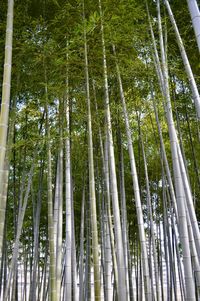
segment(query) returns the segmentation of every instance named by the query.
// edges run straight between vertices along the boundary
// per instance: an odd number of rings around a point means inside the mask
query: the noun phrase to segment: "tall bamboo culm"
[[[2,98],[0,118],[0,262],[2,258],[3,235],[4,231],[5,215],[5,211],[7,198],[4,197],[2,198],[4,186],[3,185],[4,173],[6,172],[4,164],[5,164],[6,146],[7,143],[8,127],[9,108],[10,102],[11,80],[12,56],[12,52],[13,30],[13,22],[14,4],[14,0],[8,0],[7,20],[6,31],[5,49],[4,66],[3,80],[2,89]],[[0,264],[1,267],[1,261]]]

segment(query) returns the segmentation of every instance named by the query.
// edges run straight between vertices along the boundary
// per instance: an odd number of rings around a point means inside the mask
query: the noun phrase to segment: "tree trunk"
[[[142,207],[141,203],[139,186],[137,173],[135,160],[132,142],[131,131],[130,127],[128,114],[127,112],[125,98],[123,90],[122,82],[119,67],[116,60],[116,63],[117,73],[119,84],[121,101],[122,103],[123,112],[125,121],[126,132],[128,143],[128,148],[130,160],[131,170],[132,179],[133,185],[133,189],[135,198],[137,217],[139,232],[142,255],[143,272],[144,280],[144,281],[146,300],[151,300],[151,292],[149,275],[148,258],[145,233]],[[113,49],[116,56],[115,50],[114,46]]]
[[[102,12],[101,4],[101,0],[99,0],[99,7],[101,19],[101,28],[102,42],[103,58],[104,78],[105,100],[106,119],[107,123],[108,147],[109,158],[110,168],[110,174],[111,186],[112,200],[114,220],[114,225],[116,245],[117,264],[118,270],[118,301],[126,300],[126,285],[125,268],[124,255],[122,235],[121,223],[119,207],[118,192],[116,175],[115,160],[112,132],[111,115],[110,111],[109,98],[108,83],[107,68],[106,55],[104,35],[103,19]]]
[[[85,186],[83,189],[82,201],[81,212],[81,221],[80,238],[80,258],[79,275],[79,301],[84,301],[84,225],[85,207]]]
[[[180,51],[185,68],[186,74],[187,74],[194,101],[198,118],[200,118],[200,98],[196,83],[194,78],[192,70],[187,56],[182,40],[174,17],[169,3],[168,0],[164,0],[165,4],[175,33],[177,41]]]
[[[173,163],[173,167],[175,183],[177,204],[179,219],[179,226],[180,238],[183,250],[183,255],[185,274],[186,295],[187,294],[186,300],[194,300],[195,296],[195,291],[192,270],[190,254],[188,233],[186,216],[185,201],[185,194],[179,161],[179,146],[177,136],[173,119],[169,89],[168,80],[168,74],[166,58],[166,54],[163,42],[162,29],[159,33],[160,37],[162,64],[163,70],[161,70],[159,59],[158,57],[156,45],[150,20],[149,16],[150,27],[154,49],[154,57],[155,67],[157,72],[161,90],[165,101],[165,109],[168,127],[170,139],[170,143]]]
[[[89,82],[88,60],[87,49],[86,25],[84,7],[84,0],[83,0],[84,34],[84,44],[85,64],[85,68],[86,90],[87,103],[88,115],[88,153],[89,175],[89,193],[90,203],[91,217],[92,239],[92,251],[94,266],[94,277],[95,297],[95,301],[100,301],[101,297],[101,280],[100,276],[99,257],[98,233],[97,224],[96,202],[95,187],[94,169],[93,148],[92,127],[90,99]]]
[[[11,78],[12,54],[13,27],[13,18],[14,4],[14,0],[8,0],[7,20],[6,31],[5,49],[4,70],[3,74],[2,93],[2,97],[0,117],[0,262],[2,258],[2,251],[4,231],[5,215],[5,211],[7,199],[7,195],[2,197],[3,189],[4,189],[3,185],[5,177],[4,174],[6,172],[4,168],[6,152],[7,137],[8,131],[8,124],[9,110],[10,100]]]
[[[67,93],[66,98],[67,96],[66,111],[66,133],[67,137],[65,142],[66,150],[66,158],[65,175],[66,197],[66,242],[65,240],[66,248],[65,269],[65,299],[63,300],[70,301],[72,300],[72,210],[71,189],[72,189],[71,184],[71,163],[70,130],[70,114],[69,110],[68,80],[68,76],[67,79]]]
[[[196,0],[187,0],[188,5],[190,14],[191,16],[193,26],[197,42],[199,50],[200,53],[200,13],[198,5]]]

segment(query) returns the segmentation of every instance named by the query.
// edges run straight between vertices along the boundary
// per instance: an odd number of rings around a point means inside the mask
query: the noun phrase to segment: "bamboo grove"
[[[200,300],[200,232],[199,227],[200,209],[200,129],[199,62],[200,40],[200,19],[199,4],[197,0],[95,0],[2,0],[0,4],[0,88],[1,92],[0,131],[0,301],[74,301],[95,300],[158,301],[162,300],[191,301]]]

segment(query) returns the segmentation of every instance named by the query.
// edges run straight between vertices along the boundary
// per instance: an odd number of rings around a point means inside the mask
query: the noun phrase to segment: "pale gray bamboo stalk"
[[[166,203],[165,199],[167,193],[167,197],[169,201],[170,199],[170,205],[172,202],[172,207],[171,209],[171,204],[170,206],[171,210],[170,219],[172,223],[172,228],[174,232],[174,236],[177,243],[179,239],[178,240],[179,234],[178,236],[176,224],[178,220],[178,216],[176,203],[175,194],[168,162],[166,155],[165,147],[163,142],[162,133],[158,116],[157,110],[154,102],[154,108],[156,116],[156,120],[160,137],[161,147],[161,155],[162,175],[163,173],[162,179],[164,187],[166,187],[166,192],[163,197],[163,203],[166,208],[165,202]],[[174,270],[175,271],[173,260],[172,257],[172,246],[171,237],[169,229],[169,218],[167,218],[167,229],[164,231],[167,231],[169,239],[168,240],[168,248],[166,252],[169,250],[169,254],[170,266],[172,267],[170,270],[171,274],[171,278],[173,281],[174,287],[174,291],[175,297],[177,294],[176,290],[177,286],[176,277]],[[167,176],[167,181],[166,181],[164,172],[164,168],[165,169]],[[169,186],[170,195],[169,197],[168,188],[168,184]],[[180,256],[178,252],[177,256]],[[180,268],[181,272],[182,272],[181,266]]]
[[[161,237],[161,233],[160,228],[161,230],[161,226],[160,223],[161,225],[160,217],[156,217],[156,231],[158,238],[157,246],[158,254],[158,259],[159,259],[158,263],[160,274],[161,293],[162,299],[164,299],[164,295],[163,282],[163,267],[162,254],[161,247],[162,249],[161,245],[162,246],[163,237]]]
[[[47,192],[48,214],[48,228],[49,250],[50,259],[49,268],[49,286],[47,292],[49,291],[49,295],[50,301],[60,301],[56,299],[59,296],[57,291],[56,274],[56,264],[55,243],[54,230],[53,209],[53,205],[52,184],[52,165],[51,160],[52,162],[50,139],[51,139],[50,132],[49,120],[48,101],[48,91],[47,78],[45,62],[44,61],[44,65],[45,89],[45,94],[46,100],[45,104],[46,118],[46,125],[47,147],[47,186],[48,194]]]
[[[150,223],[150,233],[152,241],[153,254],[154,264],[155,281],[156,289],[156,300],[161,300],[160,283],[159,279],[158,262],[158,256],[156,248],[156,242],[154,230],[154,225],[152,208],[151,203],[151,198],[149,180],[147,163],[142,136],[139,138],[141,139],[141,143],[143,156],[144,163],[145,177],[146,183],[147,199],[147,203],[149,215]]]
[[[187,162],[184,148],[183,143],[183,138],[180,126],[180,122],[178,114],[178,110],[177,109],[175,97],[173,97],[173,100],[175,105],[175,109],[176,113],[175,112],[176,118],[177,131],[178,135],[177,136],[179,139],[180,148],[183,159],[184,164],[187,175],[188,181],[189,179],[189,175],[187,166]]]
[[[168,224],[167,210],[166,201],[166,188],[164,174],[163,169],[162,171],[162,192],[163,210],[163,220],[162,224],[163,230],[164,251],[165,262],[166,268],[166,281],[167,287],[166,292],[167,298],[165,299],[169,300],[170,298],[170,291],[171,291],[169,287],[170,281],[170,268],[169,255],[170,243],[167,230]]]
[[[191,125],[189,119],[188,112],[187,114],[187,109],[185,106],[185,113],[186,119],[188,130],[189,137],[190,141],[192,154],[194,163],[194,167],[196,175],[197,180],[197,184],[200,188],[200,178],[199,169],[200,171],[198,164],[196,153],[196,151],[194,145],[193,137],[192,136],[196,137],[195,136],[195,134],[192,134],[191,129]],[[188,172],[186,164],[185,165],[185,166],[187,174],[188,176]],[[194,208],[195,206],[195,201],[194,203]]]
[[[106,136],[105,143],[103,147],[103,142],[101,130],[100,126],[98,126],[99,131],[99,136],[100,148],[102,163],[104,179],[104,188],[106,203],[106,212],[107,214],[109,231],[111,248],[112,258],[112,262],[113,266],[115,283],[116,287],[118,287],[117,263],[115,249],[113,226],[111,215],[111,210],[110,189],[109,169],[108,156],[108,141],[107,134],[105,134]],[[93,86],[95,105],[97,114],[98,116],[98,107],[96,97],[96,92],[95,83],[93,80]],[[107,283],[107,287],[110,287],[110,283]],[[110,277],[106,279],[110,281]]]
[[[85,207],[85,187],[84,185],[82,197],[81,215],[81,219],[80,236],[80,259],[79,276],[79,301],[84,301],[84,265],[84,225]]]
[[[135,233],[135,238],[136,238],[134,242],[134,249],[136,256],[136,266],[135,271],[136,287],[136,300],[140,300],[139,297],[139,284],[138,286],[139,280],[139,262],[140,258],[139,260],[140,255],[138,249],[138,240],[137,233]]]
[[[6,204],[7,200],[7,194],[2,195],[4,187],[4,173],[7,172],[4,168],[6,152],[7,137],[8,131],[8,125],[9,111],[10,99],[11,79],[12,57],[12,51],[13,29],[13,20],[14,4],[14,0],[8,0],[7,19],[6,31],[5,46],[4,71],[3,69],[2,97],[0,117],[0,264],[1,266],[2,255],[3,237],[4,233],[5,213]]]
[[[194,283],[192,273],[189,244],[186,215],[185,206],[185,196],[183,184],[179,162],[178,157],[178,142],[174,124],[172,114],[168,85],[167,74],[165,74],[166,78],[165,83],[166,86],[165,89],[167,100],[166,106],[166,111],[169,130],[170,139],[170,143],[172,155],[174,173],[177,205],[179,217],[179,229],[181,242],[183,249],[183,255],[185,274],[186,295],[187,294],[186,300],[193,300],[195,295]]]
[[[171,218],[173,226],[175,239],[176,239],[176,242],[178,242],[178,237],[177,228],[175,225],[177,221],[178,223],[178,214],[176,200],[171,174],[167,157],[164,143],[162,133],[162,131],[159,119],[154,97],[152,89],[151,90],[151,95],[153,100],[154,112],[155,114],[158,131],[159,136],[160,140],[160,145],[162,154],[161,155],[162,157],[161,164],[164,164],[165,169],[167,177],[170,193],[171,198],[173,207],[173,211],[171,214]],[[183,275],[183,273],[181,267],[179,267],[179,270],[181,270],[181,275]],[[177,256],[179,256],[179,253],[177,253]],[[180,260],[177,261],[180,262]]]
[[[24,253],[23,258],[23,266],[24,278],[21,274],[21,283],[23,280],[23,286],[21,285],[22,290],[21,291],[21,300],[23,301],[27,301],[27,286],[28,272],[27,274],[28,269],[29,255],[26,251],[26,244],[24,244],[22,248],[24,249],[23,252]],[[18,284],[18,267],[16,270],[15,276],[16,278],[15,291],[13,295],[13,301],[18,301],[18,289],[19,291]]]
[[[118,271],[118,301],[126,300],[126,281],[125,272],[124,253],[122,235],[121,223],[119,207],[118,192],[116,175],[115,160],[113,140],[112,133],[112,128],[110,108],[109,101],[109,94],[108,81],[107,68],[106,51],[105,46],[104,31],[103,18],[102,13],[101,0],[99,0],[99,7],[101,22],[101,37],[102,41],[103,61],[104,78],[105,100],[106,120],[107,124],[108,146],[109,153],[110,173],[111,186],[112,200],[113,209],[114,223],[115,236],[116,244],[117,265]]]
[[[77,267],[76,250],[75,232],[75,228],[74,211],[74,207],[73,190],[72,173],[71,174],[71,184],[72,182],[71,189],[71,199],[72,217],[72,281],[73,297],[73,301],[78,301],[77,278]]]
[[[146,204],[147,211],[148,227],[148,231],[146,235],[147,237],[148,250],[149,260],[149,269],[150,281],[152,296],[153,300],[156,300],[156,296],[157,297],[154,285],[154,277],[155,273],[154,268],[152,246],[151,233],[149,217],[148,207]]]
[[[185,295],[185,287],[183,286],[184,276],[183,278],[184,273],[182,265],[182,261],[178,244],[180,243],[179,234],[178,235],[177,224],[174,211],[174,207],[173,210],[171,213],[171,226],[173,230],[174,235],[173,235],[175,243],[175,248],[177,261],[177,264],[179,272],[179,280],[180,290],[184,291],[184,297]],[[169,183],[168,182],[167,183],[168,179],[166,181],[165,174],[164,177],[166,189],[167,198],[171,201],[173,206],[173,202],[171,198],[170,199],[171,195],[170,196],[169,192],[171,193],[170,188],[168,193],[168,187]],[[161,161],[162,166],[163,166],[163,162]],[[178,287],[177,283],[176,282],[176,287]],[[176,263],[173,264],[175,267]],[[163,160],[163,157],[162,158]]]
[[[105,243],[104,241],[105,247],[105,295],[106,293],[105,300],[107,301],[112,300],[112,289],[111,270],[111,264],[112,260],[111,247],[110,230],[109,231],[108,215],[106,211],[105,214],[105,218],[104,222],[105,230]]]
[[[143,272],[145,292],[146,300],[151,300],[152,296],[151,295],[151,291],[149,275],[148,258],[146,239],[145,235],[143,215],[140,194],[138,179],[135,160],[133,147],[132,142],[132,138],[128,114],[126,106],[126,102],[124,94],[122,82],[119,67],[116,60],[116,65],[118,80],[119,82],[120,94],[122,105],[125,124],[128,143],[128,148],[131,168],[131,172],[133,185],[133,188],[135,199],[136,208],[138,225],[140,240],[142,255]],[[115,49],[113,46],[113,48],[115,54]]]
[[[138,290],[139,300],[141,300],[145,299],[144,286],[143,288],[144,279],[143,275],[142,262],[141,253],[139,256],[138,276]],[[138,250],[139,248],[139,240],[138,242]]]
[[[53,214],[54,232],[54,243],[55,253],[55,257],[56,259],[57,245],[58,229],[59,211],[59,178],[60,174],[59,170],[60,166],[59,161],[59,154],[58,157],[56,167],[56,176],[55,193],[54,199]],[[57,270],[57,267],[56,268]]]
[[[112,255],[112,262],[113,266],[115,283],[115,286],[118,290],[118,276],[117,259],[115,251],[115,239],[113,230],[113,226],[111,210],[111,206],[110,193],[111,195],[110,188],[110,180],[109,171],[108,152],[108,139],[106,134],[105,148],[105,152],[103,152],[103,145],[101,148],[103,164],[105,180],[105,185],[107,205],[108,224],[109,228],[110,238],[111,247]],[[100,144],[102,144],[102,139],[100,135]],[[103,155],[104,153],[104,157]]]
[[[183,44],[177,25],[172,11],[169,3],[168,0],[164,0],[171,22],[173,28],[176,36],[178,46],[181,54],[185,69],[189,82],[192,93],[195,106],[198,117],[199,119],[200,117],[200,98],[197,86],[195,80],[189,61]]]
[[[10,296],[10,300],[13,301],[18,301],[17,288],[18,290],[18,280],[17,273],[18,267],[18,263],[17,263],[13,273],[13,278],[11,287]],[[23,280],[24,282],[24,287],[26,284],[26,275]],[[25,274],[25,261],[23,265],[24,271]],[[22,300],[24,299],[23,296],[24,290],[22,290]]]
[[[40,287],[41,293],[41,299],[42,301],[46,301],[45,297],[46,289],[47,275],[47,271],[48,261],[49,257],[47,256],[49,249],[49,247],[47,243],[45,250],[45,257],[44,268],[42,282],[41,289]],[[56,284],[55,282],[55,286],[56,288]],[[49,295],[49,299],[51,298]],[[48,233],[47,234],[48,236]]]
[[[194,30],[196,39],[197,41],[199,51],[200,53],[200,13],[198,5],[196,0],[187,0],[189,10],[191,17]]]
[[[151,19],[147,2],[147,0],[145,0],[146,4],[146,6],[148,18],[149,25],[152,42],[153,49],[152,53],[154,64],[156,71],[160,87],[162,93],[164,94],[164,80],[162,71],[163,69],[163,64],[161,68],[161,65],[157,48],[156,41],[152,25]],[[163,40],[159,37],[160,39],[160,46],[164,47],[163,42]],[[159,35],[162,33],[161,28],[162,30],[162,26],[159,31]],[[164,59],[165,61],[165,58],[163,58],[163,53],[162,56],[162,60]]]
[[[157,57],[155,54],[157,51],[155,39],[152,33],[151,33],[154,46],[154,55],[155,59],[154,62],[156,65],[156,71],[160,70],[158,74],[159,84],[160,82],[160,88],[163,94],[163,98],[165,99],[165,111],[167,120],[170,139],[171,152],[172,154],[173,168],[175,181],[176,193],[177,205],[179,217],[179,225],[180,237],[183,249],[183,255],[185,275],[186,296],[186,300],[194,300],[195,296],[195,290],[190,257],[189,241],[188,234],[186,214],[185,207],[185,194],[183,184],[178,156],[178,145],[179,145],[176,132],[172,114],[171,102],[170,97],[168,79],[168,73],[166,59],[166,55],[165,50],[161,42],[161,53],[163,53],[161,56],[162,60],[163,72],[161,70],[160,66],[160,62],[155,58]],[[159,31],[160,39],[163,39],[161,34]],[[160,74],[162,79],[160,81]],[[162,82],[164,84],[162,87]],[[150,23],[150,17],[149,21]]]
[[[85,300],[91,301],[91,285],[90,287],[91,281],[91,243],[91,239],[90,234],[91,230],[90,223],[90,207],[89,198],[87,201],[86,220],[87,227],[86,232],[87,232],[86,237],[86,260],[85,267],[86,265],[85,272],[85,290],[84,292]]]
[[[175,216],[178,223],[178,215],[176,199],[173,183],[171,174],[167,157],[164,143],[163,138],[162,131],[159,119],[154,97],[153,93],[152,91],[151,96],[153,100],[154,112],[155,114],[158,131],[159,136],[160,140],[160,144],[162,155],[164,165],[166,173],[170,191],[170,193],[172,200]]]
[[[30,287],[29,296],[29,301],[36,301],[36,289],[38,284],[37,273],[38,262],[39,250],[39,226],[40,222],[41,202],[42,187],[43,177],[43,172],[42,167],[43,169],[43,163],[41,162],[39,179],[39,183],[38,194],[36,212],[35,216],[34,229],[34,244],[33,269],[31,277]]]
[[[62,258],[62,232],[63,210],[63,199],[62,195],[63,183],[63,153],[62,146],[60,146],[59,149],[57,164],[56,183],[55,193],[54,210],[54,242],[55,246],[56,274],[57,296],[58,300],[60,300],[61,286],[61,280]]]
[[[101,298],[105,299],[106,295],[106,290],[105,271],[106,270],[105,263],[105,246],[106,238],[105,219],[105,208],[104,192],[102,183],[103,179],[102,180],[98,180],[98,183],[97,192],[98,190],[97,196],[97,200],[99,215],[99,221],[100,225],[99,229],[100,239],[100,250],[101,254],[100,259],[100,272],[101,282],[101,286],[103,289],[103,297],[101,293]],[[96,171],[96,175],[97,179],[101,178],[100,177],[99,172],[99,167],[97,162]]]
[[[20,211],[20,213],[18,217],[17,230],[15,241],[14,243],[12,257],[10,265],[10,269],[6,285],[4,299],[7,301],[9,296],[9,291],[13,274],[14,273],[17,262],[17,260],[19,251],[20,235],[21,237],[23,223],[29,195],[32,181],[34,168],[35,158],[34,159],[31,168],[28,175],[28,181],[26,190],[24,198],[23,205]]]
[[[51,163],[51,152],[49,142],[48,143],[48,175],[47,173],[48,181],[47,180],[48,188],[48,234],[49,240],[50,260],[50,267],[49,265],[50,273],[50,299],[51,301],[55,301],[57,300],[57,296],[56,277],[56,266],[55,247],[54,236],[53,217],[53,211],[52,192],[52,182]]]
[[[177,137],[175,133],[174,125],[172,119],[171,106],[168,102],[168,124],[173,127],[169,133],[170,134],[172,158],[173,162],[174,173],[176,193],[177,206],[178,210],[179,218],[179,227],[180,237],[183,249],[183,254],[185,273],[185,282],[186,286],[187,300],[193,300],[194,296],[194,284],[192,274],[192,270],[190,258],[190,254],[188,234],[187,226],[185,202],[185,194],[184,189],[178,157],[177,141]]]
[[[59,166],[58,172],[59,170],[58,184],[59,196],[58,205],[59,203],[58,212],[57,235],[56,239],[57,239],[56,259],[56,275],[57,291],[57,295],[58,301],[60,300],[61,292],[61,281],[62,261],[62,249],[63,245],[62,244],[63,224],[63,191],[62,193],[63,187],[63,149],[61,144],[61,147],[59,151],[59,158],[58,162]]]
[[[178,156],[180,165],[181,173],[183,179],[183,183],[186,197],[187,203],[187,207],[188,209],[191,222],[194,236],[196,246],[197,254],[198,252],[199,262],[200,260],[200,232],[196,215],[194,206],[193,199],[190,186],[188,180],[185,167],[181,153],[180,146],[178,146]]]
[[[56,276],[57,294],[58,300],[60,300],[61,282],[61,277],[62,257],[62,218],[63,220],[62,213],[62,205],[63,207],[62,200],[62,178],[63,166],[62,168],[63,160],[63,151],[61,148],[59,151],[57,163],[56,185],[55,193],[54,220],[54,239],[55,249],[56,269]]]
[[[176,243],[178,241],[178,237],[177,228],[175,227],[175,223],[178,222],[178,214],[176,200],[173,184],[167,157],[164,143],[163,139],[161,126],[160,123],[156,106],[154,96],[152,91],[151,91],[153,102],[154,109],[159,136],[160,140],[161,153],[162,161],[161,159],[161,164],[164,165],[165,171],[166,171],[167,179],[169,187],[171,199],[172,200],[173,210],[171,213],[171,218],[173,226],[175,239],[176,239]],[[180,266],[181,274],[182,272],[181,268]],[[178,255],[176,256],[179,256],[179,252]],[[178,285],[176,284],[175,284],[176,286]]]
[[[178,244],[179,243],[176,237],[174,235],[175,252],[176,257],[175,258],[175,267],[177,267],[178,272],[178,276],[175,278],[177,279],[176,281],[175,288],[177,289],[179,288],[182,298],[183,299],[185,299],[186,293],[185,294],[184,277],[184,270],[182,262],[182,258],[181,260],[180,255]],[[174,224],[173,223],[173,228],[175,228]]]
[[[118,135],[118,139],[119,157],[119,167],[120,187],[120,197],[121,205],[122,225],[122,233],[124,249],[124,256],[125,266],[126,280],[127,292],[126,290],[127,297],[126,297],[128,301],[130,300],[129,295],[130,297],[129,289],[129,285],[128,266],[128,257],[127,242],[128,238],[127,227],[127,220],[126,201],[125,185],[124,170],[124,163],[123,148],[121,138],[121,134],[120,127],[117,134]]]
[[[133,267],[132,261],[132,257],[130,247],[130,243],[128,238],[127,242],[128,258],[128,266],[129,282],[130,295],[129,298],[130,296],[130,301],[134,301],[135,300],[134,296],[133,281],[133,274],[132,265]]]
[[[83,11],[84,33],[84,44],[85,66],[85,70],[86,90],[86,94],[88,114],[87,120],[88,124],[88,154],[89,176],[89,193],[91,213],[92,240],[92,250],[94,270],[94,277],[95,299],[96,301],[100,301],[101,297],[101,282],[99,262],[99,251],[98,238],[97,217],[96,200],[95,187],[94,168],[93,149],[92,126],[91,108],[90,99],[89,73],[88,66],[87,42],[86,29],[86,24],[84,8],[84,0],[83,1]]]
[[[9,170],[10,158],[12,149],[9,147],[6,149],[6,153],[4,167],[2,189],[2,193],[0,196],[0,203],[1,201],[0,210],[0,228],[3,227],[0,232],[3,231],[5,236],[5,234],[4,227],[6,210],[7,198],[8,188],[9,174]],[[14,105],[13,103],[14,110],[13,108],[14,113],[11,120],[9,127],[9,132],[7,145],[10,146],[12,142],[14,136],[14,132],[16,112],[15,113],[16,100],[14,100]],[[2,258],[0,256],[0,267]],[[21,193],[20,200],[22,200],[22,195]],[[25,183],[22,180],[23,184]],[[0,249],[0,253],[1,255],[1,251]],[[23,194],[23,189],[22,192]]]
[[[68,77],[67,75],[67,80],[66,85],[67,83],[66,108],[66,131],[67,137],[65,142],[66,152],[65,180],[66,192],[66,244],[66,248],[65,269],[65,300],[67,301],[71,301],[72,299],[72,220],[71,189],[72,189],[71,184],[71,166],[70,133],[70,115],[69,100],[68,81]]]
[[[198,297],[198,301],[200,297],[200,267],[198,255],[196,249],[196,247],[193,234],[192,227],[189,214],[188,209],[186,209],[187,218],[188,226],[189,239],[191,254],[191,258],[194,272],[194,276],[196,280],[196,285]]]
[[[170,292],[170,299],[175,298],[176,301],[177,299],[177,288],[176,273],[175,256],[173,250],[173,240],[175,237],[177,242],[178,241],[177,228],[174,221],[174,216],[173,209],[172,207],[173,203],[171,200],[167,181],[164,173],[163,162],[162,163],[163,176],[166,189],[166,195],[165,200],[167,211],[167,226],[166,230],[168,239],[169,262],[170,270],[170,288],[169,286]]]
[[[3,231],[2,234],[3,235],[2,238],[0,237],[0,267],[2,264],[2,260],[3,254],[2,249],[4,244],[5,236],[4,238],[5,219],[6,211],[7,195],[8,189],[9,171],[9,164],[7,158],[5,160],[4,167],[4,171],[2,179],[2,192],[0,198],[1,205],[0,208],[0,235],[1,237],[1,231]],[[2,242],[1,240],[2,239]]]
[[[38,300],[43,300],[42,297],[43,299],[42,292],[43,292],[42,289],[45,276],[46,266],[47,265],[46,262],[48,260],[48,256],[47,255],[44,260],[44,264],[42,268],[40,269],[42,270],[41,273],[41,280],[39,284],[38,291]],[[44,254],[46,255],[46,253]]]
[[[6,275],[7,271],[7,261],[6,263],[7,255],[6,257],[7,249],[7,244],[5,239],[6,235],[6,218],[5,220],[4,233],[4,237],[2,253],[2,258],[0,270],[0,297],[1,301],[3,299],[3,295],[5,286],[6,279],[7,279]]]
[[[0,228],[1,226],[4,228],[5,217],[6,213],[7,199],[8,189],[9,173],[10,161],[12,150],[11,145],[13,141],[15,128],[16,108],[15,110],[16,104],[16,99],[14,99],[13,103],[13,107],[12,112],[13,110],[13,115],[11,115],[11,120],[9,124],[9,132],[7,144],[8,146],[6,150],[6,154],[5,158],[4,167],[2,188],[3,190],[1,195],[0,196],[1,207],[0,212]],[[15,231],[16,233],[16,221],[17,217],[15,215],[14,219]],[[22,201],[22,193],[20,196],[20,200]],[[1,262],[2,258],[0,258],[0,259],[0,267],[2,264]],[[15,207],[14,208],[14,215],[16,214]],[[4,235],[4,240],[5,240],[5,232],[3,229]],[[3,240],[3,246],[5,243],[5,241],[4,242]],[[22,183],[24,184],[24,182],[22,179]],[[1,296],[1,291],[0,293],[0,298]],[[23,189],[22,192],[23,194]]]
[[[61,301],[65,301],[65,268],[66,252],[66,245],[64,241],[62,255],[62,260],[61,275],[61,288],[60,299]]]
[[[103,184],[101,187],[99,183],[99,194],[103,189],[102,200],[100,198],[100,194],[99,197],[99,212],[101,212],[101,243],[101,263],[103,275],[103,286],[104,294],[103,299],[106,301],[112,300],[112,273],[111,269],[112,257],[111,251],[110,232],[108,220],[108,209],[105,203],[106,199],[105,189]],[[103,174],[103,179],[102,179],[105,183],[105,179]]]

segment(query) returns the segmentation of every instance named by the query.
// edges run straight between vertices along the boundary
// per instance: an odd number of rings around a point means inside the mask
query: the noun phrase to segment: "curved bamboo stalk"
[[[200,13],[197,2],[196,0],[187,0],[189,10],[191,17],[194,30],[198,46],[200,53]]]
[[[193,275],[192,276],[191,256],[189,246],[189,241],[187,223],[185,203],[185,194],[181,172],[181,169],[178,157],[179,145],[174,123],[172,112],[170,95],[169,90],[168,77],[168,73],[166,57],[166,52],[164,48],[163,38],[162,33],[162,28],[160,25],[160,31],[159,31],[161,50],[162,66],[162,70],[158,59],[157,50],[155,39],[153,34],[153,30],[151,30],[151,34],[154,48],[154,63],[155,63],[161,90],[163,97],[165,101],[165,110],[169,133],[170,140],[170,144],[172,156],[174,177],[175,181],[176,196],[178,213],[179,217],[179,228],[180,238],[183,250],[183,256],[185,276],[186,296],[186,300],[195,300],[195,289]],[[152,29],[150,18],[149,16],[149,22]]]
[[[171,22],[172,25],[176,36],[178,46],[180,50],[181,55],[184,65],[186,73],[187,74],[194,101],[198,118],[200,118],[200,98],[196,83],[194,77],[188,58],[182,41],[176,22],[168,0],[164,0]]]

